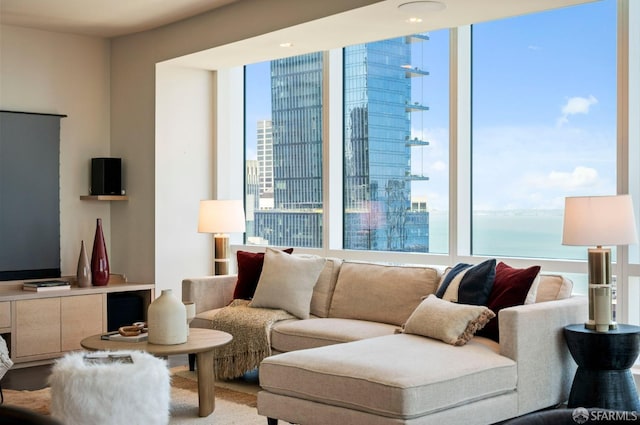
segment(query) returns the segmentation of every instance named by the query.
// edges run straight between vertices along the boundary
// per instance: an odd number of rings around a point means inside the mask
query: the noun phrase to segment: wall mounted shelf
[[[108,201],[126,201],[128,200],[128,196],[124,195],[84,195],[79,197],[82,200],[87,200]]]

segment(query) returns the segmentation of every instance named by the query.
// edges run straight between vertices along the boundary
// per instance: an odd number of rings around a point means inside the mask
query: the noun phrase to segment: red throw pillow
[[[233,298],[236,299],[244,299],[249,300],[253,298],[262,270],[264,261],[264,253],[257,253],[242,251],[237,251],[237,255],[238,277],[234,291]],[[289,248],[282,251],[290,254],[293,252],[293,248]]]
[[[480,331],[476,335],[485,336],[499,343],[499,330],[498,313],[501,309],[524,304],[527,295],[533,283],[540,271],[540,266],[533,266],[523,269],[519,269],[513,268],[501,261],[496,267],[496,271],[494,284],[487,303],[487,307],[493,311],[497,316],[493,319]]]

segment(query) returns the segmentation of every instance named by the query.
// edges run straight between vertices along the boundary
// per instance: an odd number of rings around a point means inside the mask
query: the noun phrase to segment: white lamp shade
[[[245,232],[245,216],[242,200],[200,200],[198,227],[198,232],[203,233],[222,233]]]
[[[638,242],[632,199],[629,195],[617,195],[615,196],[568,197],[565,200],[563,232],[563,245],[592,246],[605,246],[633,244]]]

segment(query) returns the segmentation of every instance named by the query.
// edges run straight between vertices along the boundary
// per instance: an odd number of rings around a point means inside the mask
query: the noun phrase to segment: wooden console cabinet
[[[73,288],[69,290],[51,291],[35,293],[21,290],[21,285],[0,289],[0,333],[7,341],[12,359],[17,367],[26,366],[47,361],[59,357],[67,352],[82,349],[79,342],[88,336],[107,331],[109,294],[122,293],[134,294],[142,298],[144,313],[154,298],[154,284],[111,283],[107,286],[86,288]]]

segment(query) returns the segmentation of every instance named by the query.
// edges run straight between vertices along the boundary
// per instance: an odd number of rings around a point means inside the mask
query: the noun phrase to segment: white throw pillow
[[[463,345],[471,339],[476,331],[480,330],[495,315],[488,307],[474,305],[458,304],[438,298],[432,294],[422,301],[409,318],[403,328],[404,333],[420,335],[440,340],[449,344],[457,346]]]
[[[276,308],[282,309],[301,319],[309,318],[310,305],[314,287],[325,264],[325,259],[321,257],[292,255],[268,248],[265,253],[263,269],[258,282],[254,296],[249,305],[251,307]]]

